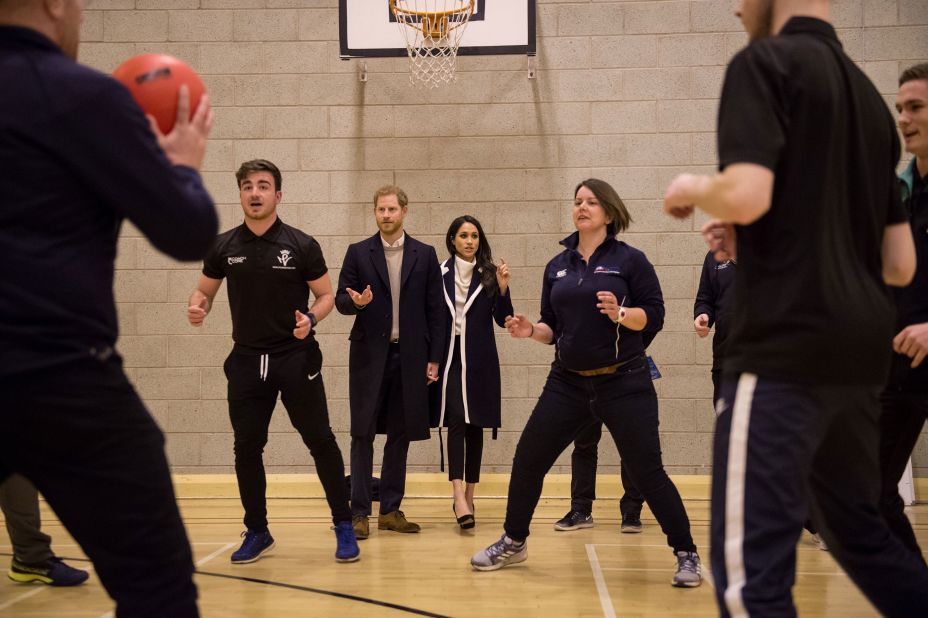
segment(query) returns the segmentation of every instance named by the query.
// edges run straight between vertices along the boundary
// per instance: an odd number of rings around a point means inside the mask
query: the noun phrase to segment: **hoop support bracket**
[[[360,82],[368,82],[368,68],[366,60],[361,60],[358,66],[358,78]]]
[[[527,77],[530,81],[536,79],[537,75],[536,57],[533,55],[527,55]]]

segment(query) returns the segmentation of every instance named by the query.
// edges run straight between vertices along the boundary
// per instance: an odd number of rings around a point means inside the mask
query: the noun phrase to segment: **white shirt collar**
[[[392,245],[387,243],[382,234],[380,236],[382,243],[385,248],[396,248],[404,246],[405,236],[405,231]]]

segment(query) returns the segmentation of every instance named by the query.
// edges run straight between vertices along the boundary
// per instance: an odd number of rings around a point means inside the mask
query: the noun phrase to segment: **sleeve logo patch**
[[[246,257],[228,257],[228,264],[231,265],[244,263],[246,261]]]

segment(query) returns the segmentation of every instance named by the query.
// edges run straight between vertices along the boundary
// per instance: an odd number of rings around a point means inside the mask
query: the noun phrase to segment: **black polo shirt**
[[[812,17],[793,17],[777,36],[757,40],[733,57],[726,74],[719,114],[719,152],[721,168],[737,163],[755,163],[775,172],[771,210],[753,224],[738,227],[738,262],[731,330],[724,368],[725,373],[748,372],[775,379],[821,383],[885,384],[889,367],[894,314],[888,291],[882,280],[881,247],[885,226],[907,220],[899,198],[895,170],[901,149],[892,116],[878,91],[843,51],[831,24]]]
[[[328,272],[320,246],[315,239],[301,231],[284,223],[279,219],[261,236],[257,236],[244,224],[219,235],[204,262],[203,275],[215,279],[228,278],[228,291],[233,327],[234,350],[238,352],[253,354],[276,353],[295,348],[306,342],[294,338],[295,311],[308,312],[309,281],[317,280]]]
[[[0,169],[5,170],[4,205],[0,207],[0,246],[4,255],[0,280],[0,378],[53,367],[89,357],[105,358],[112,354],[119,329],[113,293],[114,265],[121,222],[128,218],[158,249],[178,260],[201,260],[216,235],[218,220],[213,203],[196,170],[171,164],[159,146],[145,118],[126,88],[109,76],[72,61],[46,36],[27,28],[0,25],[0,83],[5,84],[6,94],[0,97]]]
[[[730,318],[731,303],[737,266],[735,261],[729,260],[719,263],[712,252],[708,252],[705,257],[694,307],[694,319],[702,314],[707,314],[709,318],[709,326],[715,326],[715,333],[713,337],[713,358],[712,371],[720,370],[722,366],[724,357],[724,346],[730,330],[729,326]]]
[[[920,177],[914,158],[900,178],[900,186],[908,213],[916,251],[917,267],[913,280],[906,288],[894,288],[898,314],[896,326],[897,332],[912,324],[928,323],[928,175]],[[924,360],[917,368],[911,369],[912,358],[902,355],[895,355],[889,388],[915,392],[928,392],[928,360]]]

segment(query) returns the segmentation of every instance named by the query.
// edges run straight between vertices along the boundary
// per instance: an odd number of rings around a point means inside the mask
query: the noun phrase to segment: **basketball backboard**
[[[536,54],[535,25],[536,13],[535,0],[476,0],[474,12],[464,33],[458,55],[498,55],[509,54],[532,55]],[[405,40],[389,7],[389,0],[339,0],[340,54],[341,58],[399,57],[407,55]]]

